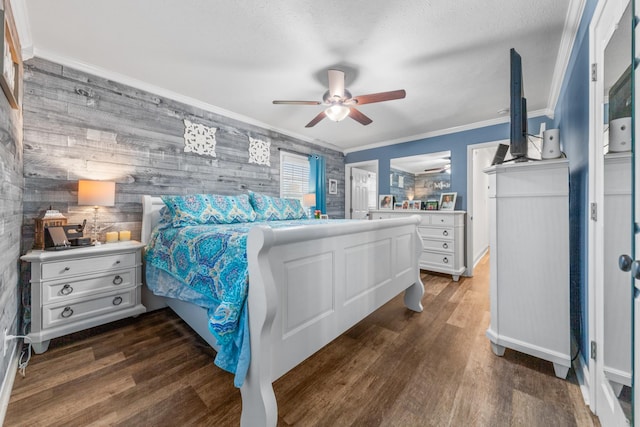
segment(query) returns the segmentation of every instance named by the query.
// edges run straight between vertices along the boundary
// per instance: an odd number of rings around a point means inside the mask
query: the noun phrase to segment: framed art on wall
[[[8,101],[12,108],[16,109],[20,109],[20,99],[22,76],[22,63],[20,53],[20,47],[18,42],[16,29],[11,12],[9,2],[5,1],[5,10],[0,10],[0,19],[2,23],[2,40],[0,44],[0,85]]]
[[[329,194],[337,194],[337,180],[335,179],[329,179]]]

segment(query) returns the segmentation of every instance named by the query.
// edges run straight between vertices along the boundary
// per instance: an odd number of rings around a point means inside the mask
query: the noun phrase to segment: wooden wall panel
[[[24,133],[24,166],[25,188],[24,213],[25,231],[22,242],[26,249],[31,248],[33,237],[33,220],[51,205],[65,214],[71,223],[81,222],[86,217],[91,222],[92,208],[77,205],[77,179],[99,179],[116,181],[116,207],[100,209],[100,219],[113,230],[130,229],[135,240],[140,238],[141,195],[202,193],[237,194],[250,190],[276,196],[279,192],[280,148],[307,154],[318,153],[326,157],[327,179],[338,179],[339,194],[327,196],[327,213],[334,218],[344,218],[344,157],[341,153],[206,111],[38,58],[25,62]],[[184,119],[216,128],[216,158],[184,152]],[[271,141],[271,166],[248,164],[248,136]]]

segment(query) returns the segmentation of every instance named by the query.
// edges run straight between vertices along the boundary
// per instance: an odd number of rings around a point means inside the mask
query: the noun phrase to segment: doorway
[[[490,223],[488,199],[488,177],[483,170],[491,165],[496,149],[500,143],[508,144],[508,141],[493,141],[485,143],[475,144],[467,146],[467,202],[466,235],[467,242],[466,249],[467,269],[466,276],[473,276],[473,270],[476,265],[489,250],[489,235]]]
[[[376,207],[377,203],[378,183],[378,160],[346,164],[345,167],[345,218],[350,219],[367,219],[369,210]]]

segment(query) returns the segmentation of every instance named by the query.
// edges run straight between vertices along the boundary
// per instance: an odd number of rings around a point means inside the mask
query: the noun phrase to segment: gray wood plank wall
[[[24,185],[23,172],[23,165],[22,116],[20,112],[11,108],[4,94],[0,89],[0,175],[2,179],[0,193],[0,255],[0,311],[0,331],[7,329],[12,334],[24,332],[18,329],[21,297],[19,257],[21,253],[21,235]],[[10,353],[2,358],[0,365],[0,381],[4,381],[5,377],[12,374],[7,371],[10,358]]]
[[[205,193],[238,194],[250,190],[275,196],[279,195],[280,148],[307,154],[316,153],[326,156],[326,178],[338,180],[339,194],[327,196],[327,212],[333,218],[344,218],[344,157],[342,153],[242,122],[45,60],[35,58],[25,62],[24,133],[24,176],[25,180],[23,245],[27,249],[32,246],[34,220],[50,206],[60,211],[74,224],[86,219],[91,222],[93,208],[77,205],[77,181],[81,179],[112,180],[116,182],[116,207],[100,208],[100,221],[111,227],[106,231],[131,230],[133,239],[140,239],[142,195]],[[184,119],[216,128],[216,158],[184,152]],[[248,136],[271,142],[270,166],[248,164]]]

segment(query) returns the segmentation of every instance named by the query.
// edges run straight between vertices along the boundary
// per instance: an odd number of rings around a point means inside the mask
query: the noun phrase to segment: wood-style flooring
[[[404,308],[401,297],[397,297],[274,383],[274,388],[279,407],[279,426],[599,426],[597,419],[585,405],[572,369],[567,380],[556,379],[551,363],[507,349],[503,358],[493,355],[485,332],[489,323],[488,286],[488,257],[475,269],[475,277],[453,282],[449,276],[422,273],[426,291],[423,299],[424,311],[418,314]],[[46,353],[33,356],[24,377],[16,377],[5,422],[6,426],[58,425],[63,426],[239,426],[241,403],[239,390],[234,388],[232,376],[213,365],[214,352],[168,308],[54,340]]]

